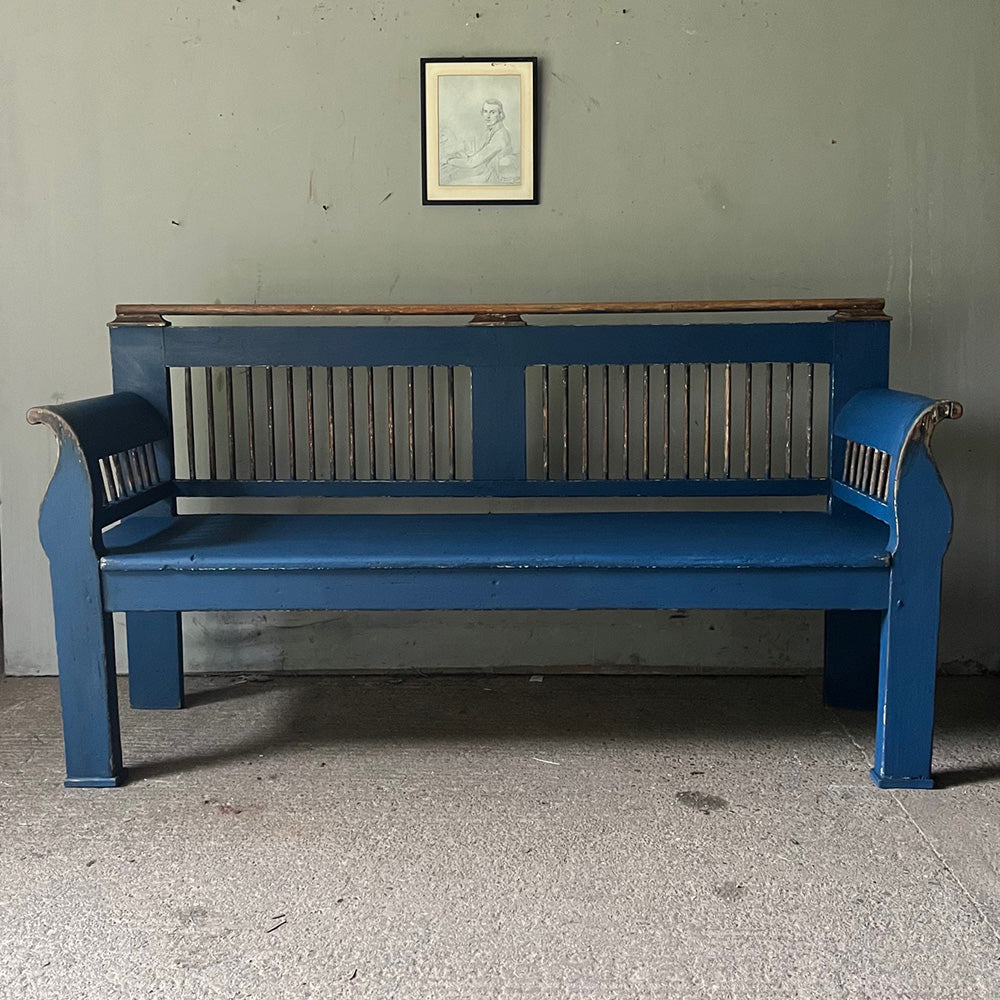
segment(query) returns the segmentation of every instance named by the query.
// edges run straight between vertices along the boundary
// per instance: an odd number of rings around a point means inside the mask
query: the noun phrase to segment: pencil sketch
[[[440,77],[438,81],[439,130],[438,143],[439,182],[442,186],[471,185],[517,185],[521,183],[520,131],[521,109],[521,78],[517,75],[456,75]]]

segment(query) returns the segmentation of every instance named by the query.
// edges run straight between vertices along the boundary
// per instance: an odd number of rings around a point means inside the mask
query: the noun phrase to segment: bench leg
[[[65,749],[67,787],[112,787],[122,784],[126,778],[122,758],[114,654],[114,636],[111,616],[93,608],[100,607],[99,595],[84,595],[83,601],[75,590],[78,584],[67,575],[60,580],[53,574],[53,593],[58,654],[59,682]]]
[[[127,612],[126,627],[129,669],[129,697],[131,706],[138,709],[179,709],[184,707],[184,692],[181,631],[181,615],[177,612]]]
[[[883,613],[877,610],[850,611],[830,610],[825,613],[825,656],[823,698],[825,705],[833,708],[874,710],[877,704],[880,637]]]
[[[883,618],[874,767],[871,772],[872,781],[880,788],[932,788],[931,767],[940,596],[940,566],[928,568],[928,573],[904,573],[901,565],[893,568],[890,583],[890,606]]]

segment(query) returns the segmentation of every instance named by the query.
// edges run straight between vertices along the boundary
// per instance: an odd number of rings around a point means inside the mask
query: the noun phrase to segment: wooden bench
[[[41,510],[40,533],[51,566],[68,786],[111,786],[123,782],[111,614],[125,612],[131,701],[138,708],[183,706],[180,611],[309,609],[820,609],[825,611],[825,697],[829,706],[877,708],[873,780],[881,787],[929,787],[941,567],[951,528],[951,506],[927,447],[937,421],[961,415],[960,405],[888,389],[889,323],[881,300],[422,307],[127,306],[111,325],[112,395],[32,409],[28,421],[49,424],[60,440],[59,460]],[[293,513],[287,504],[309,498],[397,499],[399,506],[359,512]],[[344,315],[476,315],[472,323],[346,325]],[[239,326],[170,326],[164,315],[248,316]],[[616,313],[597,323],[521,322],[523,314]],[[724,321],[678,323],[663,313],[740,312]],[[282,315],[341,317],[333,325],[280,325]],[[775,318],[776,312],[833,311],[821,320]],[[499,511],[461,509],[468,498],[490,498]],[[658,314],[654,321],[630,322],[632,313]],[[509,501],[532,497],[531,512]],[[258,513],[239,511],[253,497]]]

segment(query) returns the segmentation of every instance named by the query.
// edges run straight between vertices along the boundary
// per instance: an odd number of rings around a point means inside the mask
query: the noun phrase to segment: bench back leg
[[[877,701],[880,637],[883,613],[877,610],[833,610],[825,612],[825,652],[823,697],[825,705],[832,708],[874,710]]]
[[[126,614],[129,685],[129,696],[131,707],[139,709],[180,709],[184,707],[184,695],[181,630],[181,615],[177,612],[130,612]]]

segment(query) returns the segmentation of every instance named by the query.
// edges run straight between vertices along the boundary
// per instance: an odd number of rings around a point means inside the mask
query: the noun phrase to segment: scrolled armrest
[[[89,457],[101,458],[168,437],[166,422],[147,400],[135,393],[122,392],[87,399],[32,408],[26,413],[29,424],[47,424],[58,436],[66,435]]]
[[[43,507],[43,521],[50,498],[73,493],[78,508],[88,504],[92,513],[91,531],[96,539],[101,528],[138,510],[175,495],[167,443],[169,429],[164,419],[147,400],[135,393],[123,392],[88,399],[31,408],[27,414],[28,423],[48,425],[57,436],[60,447],[60,458]]]
[[[930,441],[935,427],[942,419],[956,419],[962,416],[961,403],[886,389],[863,391],[852,397],[837,416],[833,431],[832,490],[835,497],[869,513],[890,525],[890,552],[896,549],[904,507],[910,506],[940,526],[945,546],[950,533],[951,506],[930,452]],[[915,485],[909,504],[902,504],[901,490],[904,479]]]
[[[874,448],[891,455],[899,455],[914,436],[919,433],[929,437],[937,423],[944,419],[956,419],[961,417],[963,411],[960,403],[950,400],[937,400],[929,397],[887,389],[860,391],[848,401],[837,417],[834,428],[834,436]]]

